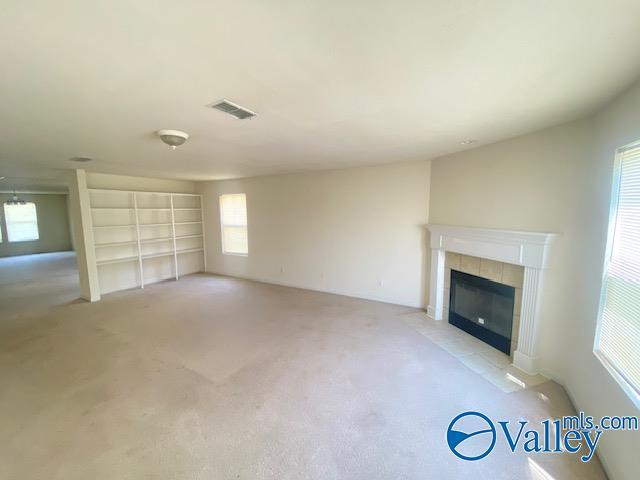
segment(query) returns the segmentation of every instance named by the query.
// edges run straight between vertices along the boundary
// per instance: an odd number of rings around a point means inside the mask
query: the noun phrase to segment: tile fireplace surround
[[[525,232],[431,224],[426,226],[430,232],[431,262],[431,278],[429,303],[427,314],[435,320],[445,320],[445,294],[446,282],[445,253],[449,252],[492,260],[506,264],[516,265],[524,267],[520,321],[518,336],[514,341],[517,346],[513,354],[513,365],[531,375],[539,373],[537,363],[537,348],[541,287],[545,270],[548,266],[548,251],[556,235],[551,233]]]
[[[512,352],[516,349],[520,322],[520,312],[521,308],[524,268],[520,266],[477,257],[468,256],[450,252],[445,252],[445,276],[443,318],[444,321],[448,321],[449,313],[450,287],[451,271],[454,270],[490,280],[494,282],[515,288],[514,307],[512,322],[512,331],[511,342]]]

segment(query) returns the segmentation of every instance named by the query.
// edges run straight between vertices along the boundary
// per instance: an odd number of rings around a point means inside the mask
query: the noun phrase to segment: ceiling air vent
[[[231,102],[227,100],[223,99],[224,100],[207,105],[209,107],[223,112],[233,116],[239,119],[245,119],[254,117],[257,114],[245,108]]]

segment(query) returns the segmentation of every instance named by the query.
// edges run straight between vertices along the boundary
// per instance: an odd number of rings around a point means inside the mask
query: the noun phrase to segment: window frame
[[[605,254],[601,280],[599,304],[595,332],[593,347],[593,352],[595,356],[625,393],[630,398],[637,408],[640,408],[640,392],[630,382],[625,375],[607,356],[600,348],[600,341],[602,333],[603,317],[605,306],[605,284],[614,243],[616,222],[619,203],[621,176],[622,178],[622,160],[624,152],[631,149],[640,147],[640,141],[636,141],[616,149],[616,154],[615,152],[612,185],[610,199],[610,206],[608,220],[607,237]]]
[[[246,193],[240,192],[238,193],[230,193],[220,194],[218,197],[220,220],[221,247],[221,251],[223,255],[243,257],[248,257],[249,253],[248,226],[248,218],[247,197]],[[236,195],[243,195],[245,200],[245,207],[246,225],[239,225],[225,224],[224,221],[223,205],[222,198],[226,196],[233,196]],[[225,250],[224,231],[225,227],[244,227],[246,231],[247,243],[247,249],[246,253],[236,252],[229,252]]]
[[[36,202],[28,201],[23,204],[14,205],[3,203],[3,218],[5,226],[6,232],[6,237],[7,243],[14,243],[35,242],[40,241],[40,230],[39,226],[37,206]],[[10,230],[10,224],[7,213],[7,207],[18,206],[25,206],[28,205],[33,205],[33,209],[35,216],[35,220],[36,238],[25,239],[19,240],[12,240]],[[15,222],[18,223],[28,223],[26,222]]]

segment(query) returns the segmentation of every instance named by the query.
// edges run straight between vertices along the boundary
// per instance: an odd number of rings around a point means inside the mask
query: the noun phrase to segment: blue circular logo
[[[456,456],[464,460],[472,461],[479,460],[487,456],[494,448],[496,441],[496,430],[494,425],[490,419],[485,415],[479,412],[469,411],[456,416],[450,423],[447,430],[447,442],[450,449]]]

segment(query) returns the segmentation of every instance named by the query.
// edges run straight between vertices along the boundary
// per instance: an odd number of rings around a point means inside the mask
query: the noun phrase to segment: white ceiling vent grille
[[[209,107],[223,112],[233,116],[239,119],[244,119],[251,118],[257,115],[256,113],[238,105],[231,102],[227,100],[223,99],[224,100],[207,105]]]

